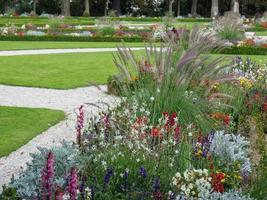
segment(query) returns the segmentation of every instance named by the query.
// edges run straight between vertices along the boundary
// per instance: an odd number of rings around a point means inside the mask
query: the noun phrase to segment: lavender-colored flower
[[[154,182],[153,187],[154,192],[160,191],[160,181],[157,177]]]
[[[141,166],[139,170],[139,175],[144,178],[148,177],[147,176],[147,172],[145,168],[143,167],[145,166]]]
[[[42,185],[42,198],[45,199],[51,199],[52,197],[53,187],[54,169],[54,154],[51,152],[49,152],[47,156],[45,167],[43,168],[41,177]]]
[[[80,185],[79,189],[81,198],[83,200],[85,200],[85,181],[83,180]]]
[[[202,154],[203,157],[206,157],[209,151],[211,143],[212,143],[214,136],[215,132],[213,131],[207,135],[202,144],[203,151]]]
[[[104,188],[106,188],[106,186],[107,186],[109,182],[111,177],[112,177],[113,173],[113,172],[112,168],[108,168],[107,171],[106,175],[104,177]]]
[[[77,196],[78,181],[78,177],[77,172],[75,168],[72,168],[69,176],[68,188],[67,189],[70,196],[70,200],[76,200]]]
[[[168,200],[175,200],[176,198],[176,196],[174,192],[169,191],[168,196]]]

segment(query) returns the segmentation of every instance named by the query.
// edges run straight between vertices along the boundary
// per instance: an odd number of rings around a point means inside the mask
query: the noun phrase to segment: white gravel
[[[0,56],[12,56],[27,55],[31,55],[50,54],[57,54],[70,53],[74,53],[93,52],[112,52],[117,51],[117,48],[77,48],[73,49],[48,49],[30,50],[14,50],[4,51],[0,51]],[[134,48],[131,48],[131,50],[140,50],[145,49],[142,47],[138,47]]]
[[[116,105],[116,98],[105,94],[106,86],[100,86],[101,91],[95,87],[90,87],[67,90],[41,89],[37,88],[20,87],[0,85],[0,105],[5,106],[27,107],[32,108],[45,108],[63,110],[66,114],[66,120],[52,127],[43,133],[39,135],[25,145],[23,146],[6,157],[0,158],[0,191],[1,193],[2,186],[10,181],[12,174],[16,175],[25,168],[27,162],[31,161],[29,154],[37,151],[37,146],[45,147],[49,147],[60,144],[61,140],[74,141],[76,136],[75,128],[76,118],[75,110],[81,105],[85,105],[86,113],[92,114],[96,113],[99,109],[85,103],[94,103],[106,107],[102,102],[112,105]]]

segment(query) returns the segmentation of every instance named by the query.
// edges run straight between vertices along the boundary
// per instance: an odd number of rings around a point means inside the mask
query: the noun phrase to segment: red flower
[[[231,119],[230,115],[228,113],[226,116],[225,114],[224,121],[227,126],[229,126]]]
[[[174,126],[175,122],[176,117],[177,119],[177,115],[174,111],[173,113],[169,115],[168,122],[168,123],[170,126]]]
[[[174,138],[176,142],[178,141],[181,131],[181,129],[178,125],[174,130]]]
[[[267,112],[267,101],[265,101],[262,105],[262,110],[265,112]]]
[[[151,131],[151,135],[153,138],[157,138],[158,137],[162,138],[162,134],[161,134],[159,129],[155,127],[153,127]]]
[[[219,173],[213,174],[211,175],[212,179],[211,183],[214,190],[214,191],[218,192],[223,193],[225,189],[224,190],[224,186],[223,183],[225,178],[225,174],[221,172]]]

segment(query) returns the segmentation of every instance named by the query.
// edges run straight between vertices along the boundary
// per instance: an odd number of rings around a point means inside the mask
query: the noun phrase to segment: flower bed
[[[249,60],[244,62],[237,57],[233,63],[225,58],[208,59],[202,54],[207,54],[213,49],[220,46],[220,42],[212,35],[203,35],[201,31],[193,29],[189,37],[175,37],[184,34],[183,30],[169,35],[169,41],[158,49],[152,44],[140,58],[125,47],[121,47],[114,58],[114,62],[118,68],[119,72],[116,83],[120,90],[121,98],[116,108],[103,110],[87,120],[84,105],[77,109],[76,144],[69,144],[63,143],[63,147],[56,147],[52,149],[40,149],[40,154],[33,154],[33,161],[4,191],[3,197],[33,199],[134,199],[152,199],[156,200],[171,199],[230,199],[248,200],[256,198],[261,199],[267,194],[264,187],[254,188],[264,182],[267,175],[264,166],[266,167],[266,142],[262,137],[265,129],[263,123],[256,123],[261,133],[254,133],[253,128],[255,124],[246,129],[242,128],[243,117],[250,116],[258,116],[258,122],[264,122],[266,115],[267,94],[266,81],[267,74],[266,67],[259,66]],[[261,139],[260,144],[252,140],[257,137]],[[255,152],[259,155],[255,161]]]

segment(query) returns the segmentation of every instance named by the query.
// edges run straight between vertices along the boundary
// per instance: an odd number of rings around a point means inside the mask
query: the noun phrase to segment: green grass
[[[0,62],[0,84],[14,85],[36,87],[49,88],[66,89],[87,86],[89,81],[98,84],[106,83],[108,76],[117,72],[112,60],[112,52],[106,52],[104,53],[85,53],[63,54],[41,55],[14,56],[10,57],[1,57]]]
[[[0,110],[0,157],[6,156],[20,147],[24,145],[36,136],[46,130],[60,121],[64,119],[65,116],[63,112],[54,110],[42,109],[19,108],[11,107],[2,107],[1,105]]]
[[[256,35],[259,36],[267,36],[267,31],[263,31],[259,32],[256,32]]]
[[[109,75],[116,74],[117,70],[113,62],[112,52],[107,52],[103,53],[85,53],[63,54],[41,55],[14,56],[10,57],[1,57],[0,62],[0,84],[47,88],[67,89],[86,86],[90,83],[105,84]],[[254,55],[250,57],[258,63],[264,64],[267,63],[267,56]],[[220,56],[220,54],[215,54],[211,56]],[[246,54],[241,57],[247,58]]]
[[[119,44],[115,42],[57,42],[37,41],[0,41],[0,50],[18,50],[37,49],[54,49],[61,48],[59,49],[76,48],[110,48],[115,47]],[[144,46],[144,43],[140,42],[141,43],[126,43],[127,46],[134,47],[140,47]]]

